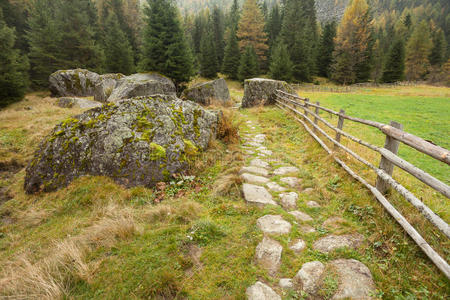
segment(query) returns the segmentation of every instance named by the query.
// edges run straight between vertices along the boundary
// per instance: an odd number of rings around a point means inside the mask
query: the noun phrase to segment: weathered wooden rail
[[[403,131],[402,125],[394,122],[388,125],[377,122],[349,116],[342,110],[338,112],[321,106],[319,102],[314,104],[307,99],[278,90],[275,99],[277,106],[302,118],[295,117],[321,146],[354,178],[368,188],[382,205],[410,236],[439,269],[450,279],[450,266],[424,239],[385,197],[386,192],[391,188],[397,191],[409,202],[432,224],[450,239],[450,226],[411,192],[392,177],[394,166],[397,166],[448,198],[450,198],[450,187],[436,178],[398,156],[397,153],[400,142],[450,166],[450,151],[441,147],[432,144],[416,136]],[[345,119],[379,129],[386,136],[385,147],[383,148],[373,145],[354,136],[342,130]],[[358,161],[372,169],[377,175],[377,180],[375,186],[370,184],[353,170],[342,160],[336,154],[340,148]],[[371,163],[341,143],[342,135],[352,141],[380,154],[381,158],[379,168]],[[320,116],[320,110],[338,116],[338,123],[336,127]],[[319,126],[319,121],[336,133],[334,138]],[[319,137],[318,132],[334,145],[334,150],[330,149],[324,141]]]

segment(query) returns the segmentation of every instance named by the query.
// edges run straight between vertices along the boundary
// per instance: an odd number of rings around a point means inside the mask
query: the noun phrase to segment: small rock
[[[253,140],[258,143],[264,143],[266,136],[263,134],[257,134],[254,138]]]
[[[255,255],[257,263],[262,267],[268,271],[270,276],[275,276],[280,266],[281,262],[281,256],[283,248],[278,242],[268,237],[264,237],[261,243],[258,244]]]
[[[335,216],[330,218],[325,221],[324,222],[322,226],[327,228],[331,228],[336,229],[340,227],[346,222],[343,218]]]
[[[286,234],[290,232],[291,228],[291,224],[283,219],[281,216],[277,215],[267,215],[258,219],[257,222],[258,227],[265,233],[270,234]]]
[[[248,300],[281,300],[281,297],[274,292],[270,287],[263,283],[259,281],[253,285],[246,289],[246,295]]]
[[[298,253],[302,252],[306,247],[306,242],[301,239],[296,239],[289,248],[295,252]]]
[[[251,155],[255,154],[255,152],[251,150],[246,150],[245,153],[249,155]]]
[[[289,290],[293,289],[293,283],[292,279],[288,278],[282,278],[281,280],[280,278],[279,284],[280,288],[284,290]]]
[[[375,290],[375,285],[370,271],[365,265],[358,261],[353,259],[340,259],[330,262],[331,266],[335,267],[339,277],[339,284],[337,292],[331,299],[374,299],[370,296]]]
[[[274,153],[270,150],[259,150],[260,155],[269,156],[270,156]]]
[[[245,173],[241,175],[241,179],[247,183],[254,184],[264,184],[270,181],[270,180],[264,177],[251,174]]]
[[[268,168],[270,167],[269,163],[266,162],[260,159],[256,158],[257,159],[253,159],[250,163],[251,166],[263,168]]]
[[[310,194],[315,190],[313,188],[307,188],[302,192],[306,194]]]
[[[307,234],[314,233],[317,231],[311,226],[307,225],[303,225],[299,227],[299,230],[304,233]]]
[[[317,290],[321,276],[324,271],[325,267],[321,262],[318,261],[306,262],[294,277],[294,282],[298,284],[301,288],[301,289],[309,294],[315,294]]]
[[[322,238],[318,240],[313,244],[313,248],[318,251],[325,253],[328,253],[337,249],[346,247],[354,249],[358,248],[362,243],[364,239],[363,235],[357,234],[348,234],[346,235],[330,235]]]
[[[292,211],[288,213],[292,215],[299,221],[306,222],[314,220],[312,218],[312,217],[307,214],[303,212],[297,211]]]
[[[263,206],[264,205],[277,205],[277,203],[272,199],[272,195],[263,187],[245,183],[244,185],[243,183],[243,191],[245,200],[249,203]]]
[[[291,193],[284,193],[279,195],[281,200],[281,204],[283,208],[288,209],[295,209],[297,206],[297,201],[299,197],[297,193],[293,192],[289,192]]]
[[[265,185],[269,188],[270,191],[277,192],[282,192],[286,191],[286,188],[285,188],[274,182],[270,182]]]
[[[286,177],[281,179],[280,180],[280,181],[286,184],[292,188],[296,188],[296,187],[300,186],[301,180],[297,178],[293,177]]]
[[[255,147],[253,148],[255,148],[263,146],[260,144],[262,143],[257,143],[253,141],[248,141],[250,142],[246,142],[245,146]]]
[[[308,207],[313,208],[319,208],[320,206],[317,202],[313,201],[308,201],[307,204]]]
[[[269,173],[266,169],[257,167],[249,166],[251,167],[243,167],[240,172],[241,174],[246,173],[250,173],[262,176],[268,176],[269,174]]]
[[[299,172],[299,169],[295,167],[280,167],[274,171],[274,175],[285,175]]]

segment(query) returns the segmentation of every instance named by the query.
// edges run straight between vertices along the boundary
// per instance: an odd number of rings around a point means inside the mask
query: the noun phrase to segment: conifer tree
[[[259,68],[258,57],[252,45],[248,45],[245,50],[243,54],[241,55],[241,59],[239,68],[238,75],[240,81],[244,81],[246,79],[252,78],[258,75],[259,73]]]
[[[182,31],[177,9],[170,0],[148,0],[148,6],[145,10],[147,24],[146,24],[142,50],[143,54],[142,60],[139,67],[143,71],[156,71],[173,79],[177,85],[189,81],[193,72],[192,57]]]
[[[401,39],[397,39],[397,40],[390,49],[388,59],[385,65],[382,78],[382,82],[390,83],[400,81],[404,79],[405,63],[405,50],[403,42]]]
[[[335,22],[330,22],[325,25],[321,38],[319,47],[318,51],[317,62],[318,74],[325,77],[330,77],[330,67],[332,63],[333,56],[333,52],[335,48],[334,39],[336,35],[336,26]]]
[[[126,35],[122,30],[120,26],[119,21],[115,13],[111,12],[107,18],[105,24],[104,52],[105,54],[105,71],[109,73],[118,73],[131,74],[135,68],[132,48]]]
[[[213,38],[213,34],[210,30],[202,39],[201,44],[201,53],[200,66],[201,64],[200,72],[201,76],[208,78],[213,78],[217,77],[218,67],[218,63]]]
[[[225,54],[223,63],[222,72],[230,78],[233,79],[238,79],[238,71],[240,63],[240,53],[239,46],[235,30],[233,28],[229,31],[229,35],[227,40],[227,44],[225,50]]]
[[[216,6],[215,6],[213,10],[212,17],[212,24],[214,36],[214,44],[216,51],[217,61],[219,65],[222,65],[223,60],[224,56],[224,27],[223,14],[220,9]]]
[[[277,39],[280,32],[282,23],[279,4],[275,3],[272,9],[268,19],[267,31],[268,33],[269,48],[272,49],[274,44]]]
[[[229,18],[229,26],[230,28],[235,30],[236,33],[238,29],[238,25],[240,18],[240,12],[239,7],[238,0],[233,0],[233,3],[230,11]]]
[[[12,102],[17,101],[22,99],[26,91],[28,80],[28,62],[25,57],[22,57],[18,49],[14,49],[15,41],[16,37],[13,29],[7,27],[3,17],[2,9],[0,7],[0,108]]]
[[[286,81],[290,81],[292,78],[292,62],[290,59],[289,53],[287,47],[284,43],[280,42],[275,46],[270,67],[270,74],[273,79],[281,80]]]
[[[406,76],[407,80],[420,80],[424,79],[430,68],[429,56],[431,52],[432,42],[429,31],[427,21],[423,21],[416,26],[407,44],[406,49]]]
[[[440,67],[445,61],[445,59],[447,44],[445,38],[444,32],[440,29],[439,29],[434,32],[432,40],[433,41],[433,45],[430,56],[429,55],[429,60],[432,66],[436,66]]]
[[[370,77],[372,49],[373,45],[371,28],[370,23],[369,7],[366,0],[353,0],[351,4],[346,10],[342,20],[337,31],[335,50],[333,53],[333,63],[331,68],[332,72],[332,79],[340,83],[349,84],[366,81]]]
[[[267,59],[266,54],[267,49],[268,51],[267,39],[267,35],[264,31],[264,17],[259,6],[257,5],[256,0],[246,0],[244,3],[242,15],[239,22],[238,28],[237,35],[239,39],[239,44],[241,51],[246,50],[247,46],[251,45],[255,52],[261,62],[263,62]]]

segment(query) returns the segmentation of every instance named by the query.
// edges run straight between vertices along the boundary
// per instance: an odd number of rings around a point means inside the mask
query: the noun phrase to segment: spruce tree
[[[229,26],[230,28],[235,30],[236,33],[238,29],[238,25],[240,17],[240,12],[239,7],[238,0],[233,0],[233,3],[230,11],[229,18]]]
[[[170,0],[148,0],[148,5],[145,10],[147,24],[146,24],[142,50],[143,54],[140,69],[143,71],[154,71],[159,72],[173,79],[177,85],[189,81],[193,74],[192,57],[185,39],[180,23],[177,9]]]
[[[445,59],[447,44],[445,38],[444,32],[440,29],[439,29],[434,32],[432,42],[433,40],[433,47],[431,51],[431,53],[429,57],[429,60],[432,66],[436,66],[440,67],[446,61]]]
[[[238,79],[238,73],[240,62],[240,53],[239,46],[235,30],[229,30],[229,35],[227,40],[227,44],[225,50],[225,54],[223,63],[222,72],[230,78],[233,79]]]
[[[282,21],[281,19],[280,8],[278,3],[275,3],[273,7],[272,8],[268,21],[267,27],[268,37],[270,51],[271,53],[275,42],[276,41],[281,30]]]
[[[281,80],[286,81],[290,81],[292,78],[292,61],[290,60],[289,53],[287,47],[283,42],[278,42],[273,52],[272,59],[270,67],[270,74],[273,79]]]
[[[224,39],[224,23],[223,19],[224,19],[222,11],[216,6],[215,6],[213,10],[212,17],[212,25],[214,36],[214,43],[216,51],[217,61],[219,65],[222,65],[223,60],[224,56],[224,46],[225,48]]]
[[[239,67],[238,76],[240,81],[244,81],[246,79],[252,78],[258,75],[259,73],[259,68],[258,57],[252,45],[248,45],[245,50],[241,57],[240,65]]]
[[[432,45],[432,41],[429,30],[428,25],[426,21],[422,21],[421,23],[416,26],[406,46],[406,76],[407,80],[420,80],[424,79],[428,72],[430,67],[429,56],[431,52]]]
[[[22,57],[18,49],[14,49],[15,41],[16,37],[13,29],[7,27],[3,17],[2,9],[0,7],[0,107],[6,106],[8,104],[22,99],[26,91],[28,80],[28,63],[25,57]]]
[[[334,39],[336,35],[336,26],[335,22],[330,22],[325,25],[321,38],[319,47],[318,52],[317,61],[318,75],[325,77],[330,77],[330,67],[332,63],[333,56],[333,52],[335,48]]]
[[[201,42],[201,53],[200,66],[201,64],[200,72],[201,76],[208,78],[213,78],[217,77],[218,67],[218,63],[213,38],[213,34],[210,30],[207,34],[205,34]]]
[[[115,13],[111,12],[107,18],[105,24],[104,52],[105,54],[105,71],[109,73],[118,73],[131,74],[135,68],[132,48],[126,35],[122,30],[120,26],[119,21]]]
[[[397,40],[390,49],[388,59],[385,66],[382,77],[382,82],[390,83],[400,81],[404,79],[405,61],[405,50],[403,42],[401,39],[397,39]]]

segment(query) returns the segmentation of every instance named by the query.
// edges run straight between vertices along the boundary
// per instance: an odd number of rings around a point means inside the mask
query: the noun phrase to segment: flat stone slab
[[[310,194],[315,190],[313,188],[307,188],[302,192],[306,194]]]
[[[245,153],[249,155],[251,155],[255,154],[255,152],[251,150],[246,150]]]
[[[256,248],[255,257],[256,261],[261,267],[267,270],[270,276],[275,276],[278,271],[281,264],[281,257],[283,248],[280,243],[268,237],[264,237],[261,243],[260,242]]]
[[[265,142],[266,136],[263,134],[257,134],[253,139],[254,141],[258,143],[262,143]]]
[[[295,276],[293,280],[302,290],[309,294],[315,294],[317,290],[320,283],[320,279],[325,269],[325,267],[321,262],[317,261],[313,261],[305,263]]]
[[[293,280],[289,278],[283,278],[279,280],[279,285],[281,289],[285,290],[289,290],[293,289]]]
[[[243,190],[244,198],[248,203],[253,204],[260,205],[262,206],[271,204],[272,205],[278,205],[274,200],[273,202],[272,196],[265,188],[260,186],[244,183],[243,186]]]
[[[295,167],[289,166],[291,167],[281,167],[277,169],[274,171],[274,175],[286,175],[299,172],[299,169]]]
[[[277,192],[283,192],[287,190],[287,189],[274,182],[270,182],[265,185],[269,188],[270,191]]]
[[[361,234],[349,234],[345,235],[332,235],[326,236],[316,241],[313,245],[313,249],[324,253],[328,253],[340,248],[349,247],[347,248],[355,249],[359,247],[363,242],[364,238]]]
[[[266,168],[266,169],[270,167],[269,163],[257,158],[255,159],[253,159],[250,163],[250,165],[255,167]]]
[[[270,150],[258,150],[261,155],[270,156],[274,153]]]
[[[292,215],[299,221],[306,222],[314,220],[312,218],[312,217],[305,213],[300,211],[292,211],[288,213]]]
[[[269,174],[268,170],[267,170],[263,168],[251,166],[249,167],[243,167],[240,172],[240,174],[247,173],[251,173],[257,175],[264,176],[268,176]]]
[[[299,230],[304,233],[306,234],[315,233],[316,231],[312,226],[308,225],[303,225],[299,227]]]
[[[298,194],[294,192],[289,192],[291,193],[284,193],[279,195],[280,197],[282,207],[286,209],[293,209],[297,208],[297,201],[299,197],[299,195]]]
[[[358,261],[353,259],[340,259],[329,262],[329,264],[336,269],[339,279],[339,285],[336,293],[331,299],[374,299],[370,296],[375,290],[375,285],[370,271],[365,265]]]
[[[246,295],[248,300],[281,300],[281,297],[273,291],[274,290],[265,284],[259,281],[258,281],[253,285],[246,289]]]
[[[317,202],[313,201],[308,201],[307,204],[308,207],[313,208],[317,208],[321,207]]]
[[[296,241],[295,239],[289,248],[294,251],[294,252],[299,253],[306,249],[306,242],[301,239],[297,239]]]
[[[292,225],[288,222],[283,219],[280,215],[267,215],[262,217],[257,220],[257,225],[264,233],[269,234],[286,234],[290,232]]]
[[[246,183],[255,184],[259,184],[263,185],[269,182],[270,180],[264,177],[247,173],[245,173],[240,176],[242,180],[246,182]]]
[[[247,142],[243,145],[252,147],[256,148],[262,146],[261,143],[258,143],[253,141],[249,141]]]
[[[343,218],[335,216],[336,217],[331,217],[325,221],[324,222],[322,225],[323,227],[331,229],[336,229],[340,227],[343,227],[341,226],[347,222],[343,219]]]
[[[300,186],[301,182],[301,180],[295,177],[286,177],[279,180],[281,181],[281,182],[286,184],[290,187],[292,188],[296,188]]]

